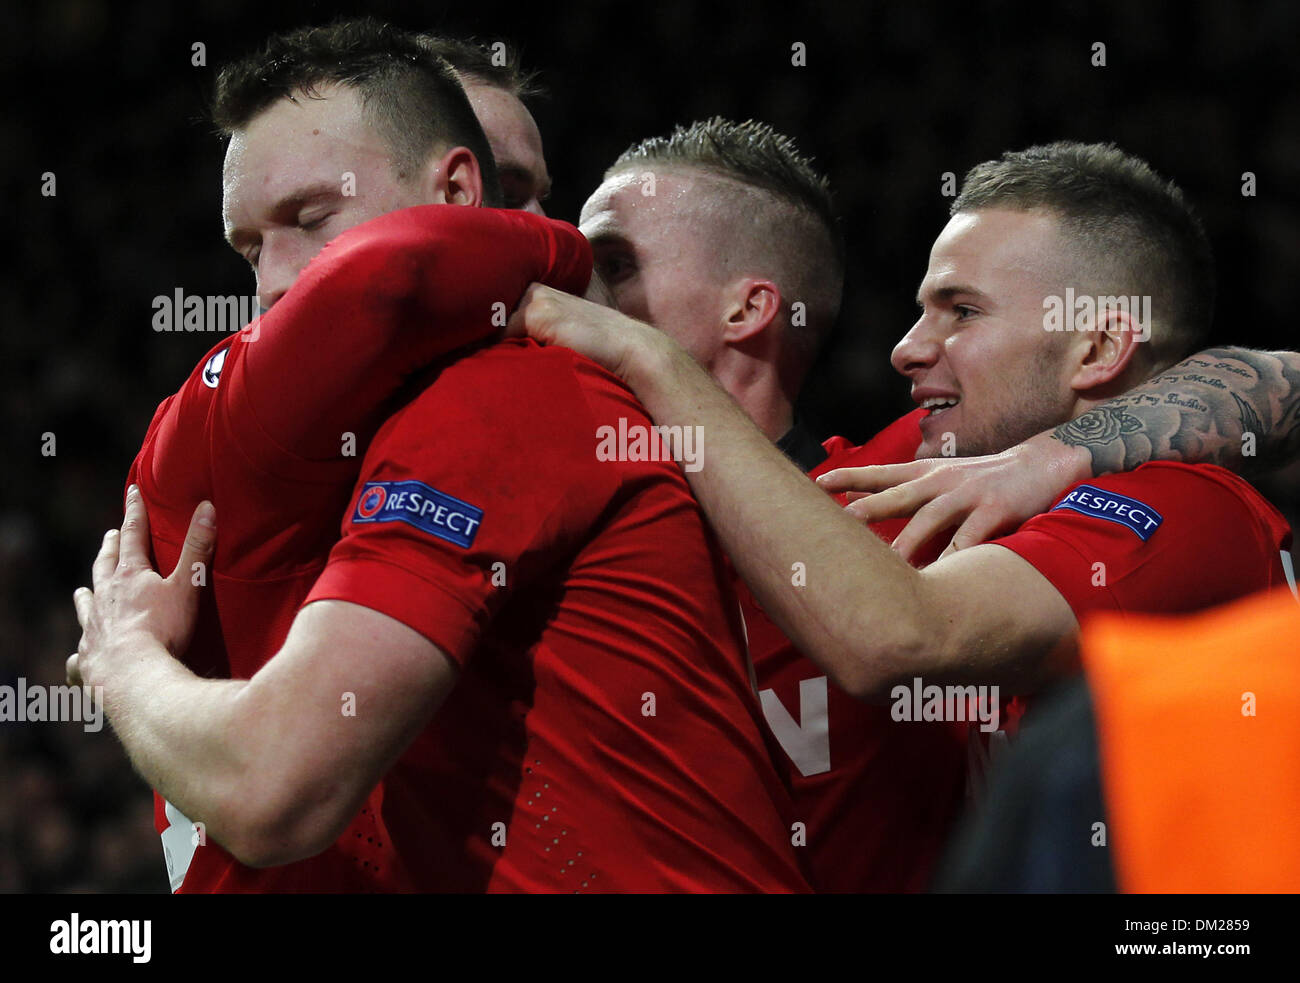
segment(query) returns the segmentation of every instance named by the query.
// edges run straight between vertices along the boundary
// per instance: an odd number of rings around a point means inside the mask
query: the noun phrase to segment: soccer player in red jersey
[[[158,465],[184,459],[166,422],[193,403],[197,436],[243,458],[231,469],[207,446],[200,455],[241,548],[238,556],[217,554],[213,575],[242,563],[215,597],[234,679],[202,680],[170,658],[192,632],[182,576],[163,581],[147,570],[145,499],[133,489],[121,538],[109,536],[95,570],[100,596],[78,595],[87,641],[69,671],[104,680],[108,712],[139,770],[210,838],[183,872],[185,890],[805,890],[783,819],[784,795],[763,746],[725,568],[680,473],[669,459],[602,461],[596,440],[604,427],[649,430],[645,414],[612,376],[573,354],[511,340],[432,367],[370,445],[344,520],[344,537],[309,597],[305,592],[321,565],[318,510],[357,476],[326,447],[344,435],[332,423],[356,419],[363,444],[383,395],[431,353],[362,343],[375,358],[354,366],[348,317],[375,321],[490,322],[489,296],[512,303],[532,267],[577,290],[586,282],[585,250],[543,219],[503,215],[454,259],[427,230],[466,208],[408,209],[354,228],[297,275],[322,240],[372,208],[409,206],[400,174],[384,172],[407,134],[375,88],[400,84],[426,54],[411,40],[355,24],[285,38],[225,79],[220,101],[230,130],[225,209],[232,244],[250,257],[269,313],[257,339],[219,349],[162,418],[138,472],[145,495],[186,497]],[[476,203],[475,155],[458,146],[423,165],[438,194]],[[369,195],[364,204],[340,200],[337,184],[308,178],[348,166]],[[195,522],[178,554],[181,575],[210,548],[212,532]],[[246,515],[231,480],[259,470],[265,483]],[[491,244],[515,254],[490,261],[509,268],[496,283],[474,268]],[[361,385],[359,405],[329,406],[340,377]],[[268,395],[303,376],[296,415]],[[314,324],[319,332],[288,366],[289,324],[299,334]],[[197,385],[214,386],[219,398],[203,402]],[[367,299],[380,303],[380,316],[358,309]]]
[[[595,265],[621,312],[653,323],[679,341],[733,396],[748,415],[801,469],[815,473],[841,441],[821,446],[793,415],[794,396],[839,308],[843,259],[828,186],[790,139],[761,124],[712,119],[633,146],[613,164],[583,209],[581,228],[592,244]],[[966,762],[965,736],[945,724],[893,725],[886,709],[861,703],[828,682],[826,674],[800,655],[737,579],[762,709],[772,737],[773,758],[792,791],[819,890],[919,891],[964,801]],[[885,460],[910,460],[915,444],[902,441]],[[655,196],[643,194],[643,174],[655,174]]]
[[[889,622],[893,602],[904,615],[916,601],[914,573],[900,572],[895,556],[862,543],[861,534],[805,484],[795,491],[790,470],[727,400],[719,400],[704,378],[683,365],[683,351],[668,344],[669,355],[658,348],[663,339],[616,315],[539,290],[523,320],[538,337],[572,343],[632,379],[661,423],[702,422],[712,437],[709,460],[703,472],[690,474],[736,562],[751,576],[783,623],[792,627],[823,669],[803,659],[770,625],[756,633],[751,612],[747,612],[754,658],[767,716],[797,772],[792,779],[801,816],[811,816],[808,841],[819,888],[838,890],[902,889],[922,886],[944,831],[926,841],[923,834],[882,841],[868,825],[927,780],[923,773],[928,762],[918,753],[907,768],[908,738],[920,734],[920,724],[891,724],[887,709],[857,703],[850,697],[865,691],[844,663],[860,670],[862,663],[899,674],[960,674],[953,666],[920,661],[917,651],[939,656],[967,651],[961,646],[943,646],[943,634],[936,633],[933,648],[923,639],[913,649],[890,650],[890,636],[870,616]],[[626,190],[625,172],[649,158],[679,174],[726,172],[721,160],[698,149],[711,143],[722,145],[728,162],[737,158],[736,150],[719,141],[720,124],[698,125],[666,141],[649,141],[616,164],[584,210],[583,227],[593,244],[597,265],[612,281],[620,310],[655,323],[710,369],[770,440],[791,420],[787,409],[799,376],[777,370],[777,360],[752,358],[744,387],[716,372],[717,355],[701,360],[698,337],[718,336],[721,348],[745,341],[750,353],[764,351],[762,337],[778,338],[791,313],[790,299],[801,295],[783,288],[773,314],[750,335],[737,335],[729,318],[717,319],[718,310],[731,315],[732,307],[696,303],[697,323],[688,327],[662,316],[669,302],[652,291],[675,289],[671,281],[655,275],[661,270],[674,271],[683,233],[698,237],[710,194],[707,182],[681,189],[672,209],[647,210]],[[1223,472],[1159,465],[1142,471],[1143,486],[1194,483],[1200,504],[1229,502],[1225,515],[1236,516],[1243,531],[1239,582],[1231,573],[1191,585],[1177,599],[1162,596],[1150,557],[1159,553],[1177,569],[1181,562],[1168,552],[1149,548],[1137,529],[1118,537],[1125,528],[1105,514],[1113,510],[1134,524],[1133,507],[1121,500],[1136,475],[1105,479],[1100,496],[1089,494],[1084,506],[1103,512],[1103,518],[1066,508],[1038,521],[1065,531],[1044,551],[1045,538],[1028,527],[1016,547],[1048,569],[1049,556],[1073,555],[1086,541],[1097,562],[1109,564],[1111,593],[1091,585],[1097,571],[1090,565],[1082,582],[1076,569],[1059,589],[1029,564],[1003,563],[1026,582],[1024,590],[1008,590],[1006,580],[992,573],[980,593],[981,574],[971,575],[962,564],[935,565],[927,577],[951,570],[956,578],[975,576],[976,586],[960,606],[973,614],[956,625],[981,626],[979,615],[1008,612],[1003,595],[1036,597],[1048,611],[1035,630],[1069,636],[1076,603],[1083,612],[1086,601],[1123,595],[1138,604],[1204,604],[1214,592],[1234,594],[1284,577],[1277,558],[1285,533],[1275,513],[1251,489]],[[908,462],[922,441],[920,422],[927,412],[915,411],[858,450],[839,439],[826,442],[832,458],[816,466],[814,474],[839,465]],[[1168,452],[1171,429],[1180,435],[1206,423],[1189,409],[1170,427],[1167,395],[1171,386],[1187,391],[1167,375],[1134,388],[1125,434],[1158,428],[1165,447],[1154,436],[1147,444],[1148,453]],[[1262,372],[1276,356],[1232,349],[1207,361],[1199,355],[1172,370],[1198,376],[1190,385],[1194,392],[1230,390],[1242,364]],[[1042,331],[1041,294],[1035,323],[1024,327],[1020,352],[1004,352],[995,363],[1002,378],[1017,378],[1023,351],[1052,336]],[[716,266],[704,254],[687,256],[697,265],[676,268],[681,279],[717,277]],[[752,410],[764,401],[754,393],[785,395],[785,411],[764,419]],[[1035,421],[1004,411],[1008,425],[1023,427],[1022,437],[1051,422],[1051,413]],[[1106,371],[1119,375],[1131,363],[1130,384],[1143,378],[1133,349]],[[1212,427],[1231,435],[1231,416],[1213,400]],[[979,243],[985,249],[1001,236],[1023,247],[1025,230],[1011,227]],[[1003,678],[996,651],[988,656],[990,664],[974,670],[982,678]],[[1232,436],[1217,443],[1205,438],[1198,452],[1226,454]],[[888,595],[873,580],[892,576],[907,589]],[[1286,380],[1272,381],[1268,398],[1287,396]],[[952,324],[969,316],[952,310],[960,304],[944,293]],[[1034,246],[1059,246],[1042,228]],[[906,631],[919,623],[911,617],[896,625]],[[1005,651],[1014,652],[1018,638],[1009,633]],[[852,568],[851,589],[843,584],[851,579],[832,572]],[[877,735],[887,730],[898,736],[897,745]],[[1260,401],[1261,392],[1246,390],[1243,397]],[[881,534],[897,533],[902,522],[895,522]],[[878,653],[870,642],[879,635],[884,643]],[[985,398],[995,400],[1001,392],[993,386]],[[889,693],[887,674],[876,686]],[[1035,610],[1031,603],[1006,615]],[[1067,393],[1059,392],[1056,404],[1065,405]],[[945,828],[953,810],[938,819]],[[1270,418],[1285,424],[1285,411]],[[798,722],[788,707],[802,710]]]
[[[489,208],[402,208],[368,219],[386,209],[428,201],[475,205],[483,198],[482,182],[495,201],[494,177],[479,178],[477,158],[493,161],[454,81],[424,86],[425,135],[446,150],[428,161],[402,160],[418,177],[393,184],[382,141],[368,157],[355,152],[370,136],[369,120],[346,92],[333,102],[306,102],[307,114],[263,113],[257,129],[233,139],[228,174],[276,181],[270,226],[242,213],[241,187],[228,181],[226,206],[231,243],[253,264],[266,314],[238,335],[216,346],[177,394],[159,407],[128,481],[138,483],[151,519],[155,559],[167,569],[176,564],[194,503],[206,498],[223,506],[223,537],[186,664],[200,674],[249,678],[277,650],[333,543],[365,446],[410,376],[443,354],[497,332],[492,306],[512,304],[535,273],[569,289],[583,290],[590,268],[586,243],[570,226]],[[174,890],[186,875],[195,840],[189,819],[159,798],[158,819]],[[249,163],[247,151],[267,144],[257,134],[281,129],[269,161]],[[310,126],[316,139],[306,153],[287,161],[284,147]],[[364,883],[351,869],[371,870],[348,859],[339,881],[316,880],[320,888]],[[392,102],[393,94],[373,79],[358,94]],[[300,276],[298,271],[310,252],[357,221],[362,223],[335,238]],[[261,883],[280,886],[299,883],[283,872]],[[350,170],[359,189],[350,195],[339,176]],[[359,820],[368,840],[373,840],[375,820]],[[314,863],[316,875],[337,852]],[[201,882],[202,861],[189,883]]]

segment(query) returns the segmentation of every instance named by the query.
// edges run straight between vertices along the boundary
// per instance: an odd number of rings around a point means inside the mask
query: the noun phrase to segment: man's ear
[[[1070,384],[1075,391],[1084,392],[1108,386],[1123,376],[1142,352],[1141,346],[1149,342],[1151,325],[1142,323],[1127,310],[1109,308],[1098,313],[1096,325],[1092,330],[1080,333],[1075,341],[1077,364]]]
[[[769,327],[780,313],[782,302],[780,290],[773,281],[767,279],[747,278],[737,282],[732,286],[724,324],[723,343],[735,345],[753,339]]]
[[[425,189],[424,198],[428,203],[468,205],[476,207],[483,205],[483,181],[479,164],[472,151],[462,145],[447,151],[440,157],[428,161],[422,181]]]

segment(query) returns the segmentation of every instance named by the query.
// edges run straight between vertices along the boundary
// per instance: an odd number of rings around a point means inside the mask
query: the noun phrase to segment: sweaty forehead
[[[687,171],[655,170],[651,164],[622,170],[610,176],[591,196],[584,205],[580,217],[581,231],[590,238],[616,233],[626,236],[635,233],[643,235],[688,225],[699,231],[700,219],[708,212],[712,199],[709,190],[707,176]]]
[[[466,79],[464,87],[467,98],[488,140],[498,164],[512,166],[525,171],[537,182],[543,184],[549,181],[540,132],[532,115],[519,99],[510,93],[495,86]]]
[[[319,99],[300,94],[278,100],[231,136],[223,168],[223,207],[227,210],[258,201],[272,201],[293,193],[295,187],[327,178],[338,183],[344,171],[359,172],[378,163],[390,164],[390,151],[383,140],[364,118],[360,97],[351,89],[336,86],[321,90]]]

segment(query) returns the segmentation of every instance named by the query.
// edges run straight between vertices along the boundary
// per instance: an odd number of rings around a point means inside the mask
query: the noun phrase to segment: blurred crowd
[[[274,30],[364,11],[405,26],[518,44],[551,93],[535,107],[556,186],[549,213],[573,221],[604,169],[629,142],[711,114],[764,119],[793,136],[830,176],[844,219],[851,262],[841,323],[804,396],[802,411],[815,431],[861,439],[911,406],[886,359],[914,317],[913,295],[947,208],[941,180],[999,152],[1050,139],[1113,140],[1177,180],[1202,211],[1219,259],[1220,292],[1215,342],[1296,349],[1291,291],[1300,267],[1300,59],[1300,7],[1278,0],[1241,9],[1226,3],[968,4],[959,18],[942,5],[854,2],[799,5],[759,0],[708,5],[674,0],[633,8],[577,0],[527,11],[485,1],[468,13],[441,5],[300,3],[274,7],[245,0],[121,3],[51,0],[6,14],[0,56],[7,78],[0,134],[13,261],[0,268],[5,490],[0,506],[0,682],[58,683],[79,635],[71,602],[105,529],[119,521],[123,479],[156,404],[175,389],[217,337],[153,332],[151,300],[157,295],[250,293],[247,268],[220,240],[221,146],[203,117],[216,67]],[[0,724],[0,891],[166,891],[167,885],[147,788],[134,774],[108,728],[87,735],[78,724]],[[1259,481],[1274,503],[1300,525],[1300,465]],[[1254,197],[1240,193],[1247,170],[1257,177]],[[805,64],[792,64],[795,43],[805,45]]]

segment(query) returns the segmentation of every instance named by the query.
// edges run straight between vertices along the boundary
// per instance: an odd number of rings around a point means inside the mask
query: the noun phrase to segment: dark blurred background
[[[162,293],[250,294],[246,265],[221,242],[219,179],[223,149],[203,117],[216,68],[273,31],[365,12],[414,28],[517,44],[552,92],[534,106],[556,186],[549,213],[573,221],[606,166],[629,142],[711,114],[761,118],[795,137],[831,176],[845,218],[850,264],[842,323],[806,390],[803,411],[816,430],[861,439],[911,405],[886,356],[914,318],[913,294],[947,210],[940,176],[1029,143],[1054,139],[1113,140],[1180,182],[1206,220],[1220,265],[1217,343],[1296,349],[1293,293],[1300,264],[1296,219],[1300,201],[1300,6],[1291,2],[1077,3],[927,5],[922,3],[602,3],[574,0],[561,4],[315,3],[50,0],[0,14],[0,65],[4,65],[1,180],[10,258],[0,269],[4,492],[0,515],[0,682],[58,683],[79,635],[69,595],[85,581],[102,532],[119,521],[123,478],[157,403],[176,389],[217,336],[153,332],[151,298]],[[79,724],[0,724],[0,891],[167,891],[148,793],[108,732],[84,734]],[[1294,523],[1300,518],[1300,469],[1293,467],[1260,484]],[[1244,171],[1256,174],[1257,197],[1241,195]],[[806,67],[790,63],[793,43],[806,44]],[[1091,65],[1094,41],[1106,45],[1106,67]],[[44,172],[54,172],[57,195],[40,194]],[[194,43],[206,47],[206,67],[191,65]],[[55,456],[41,455],[44,433],[56,434]]]

